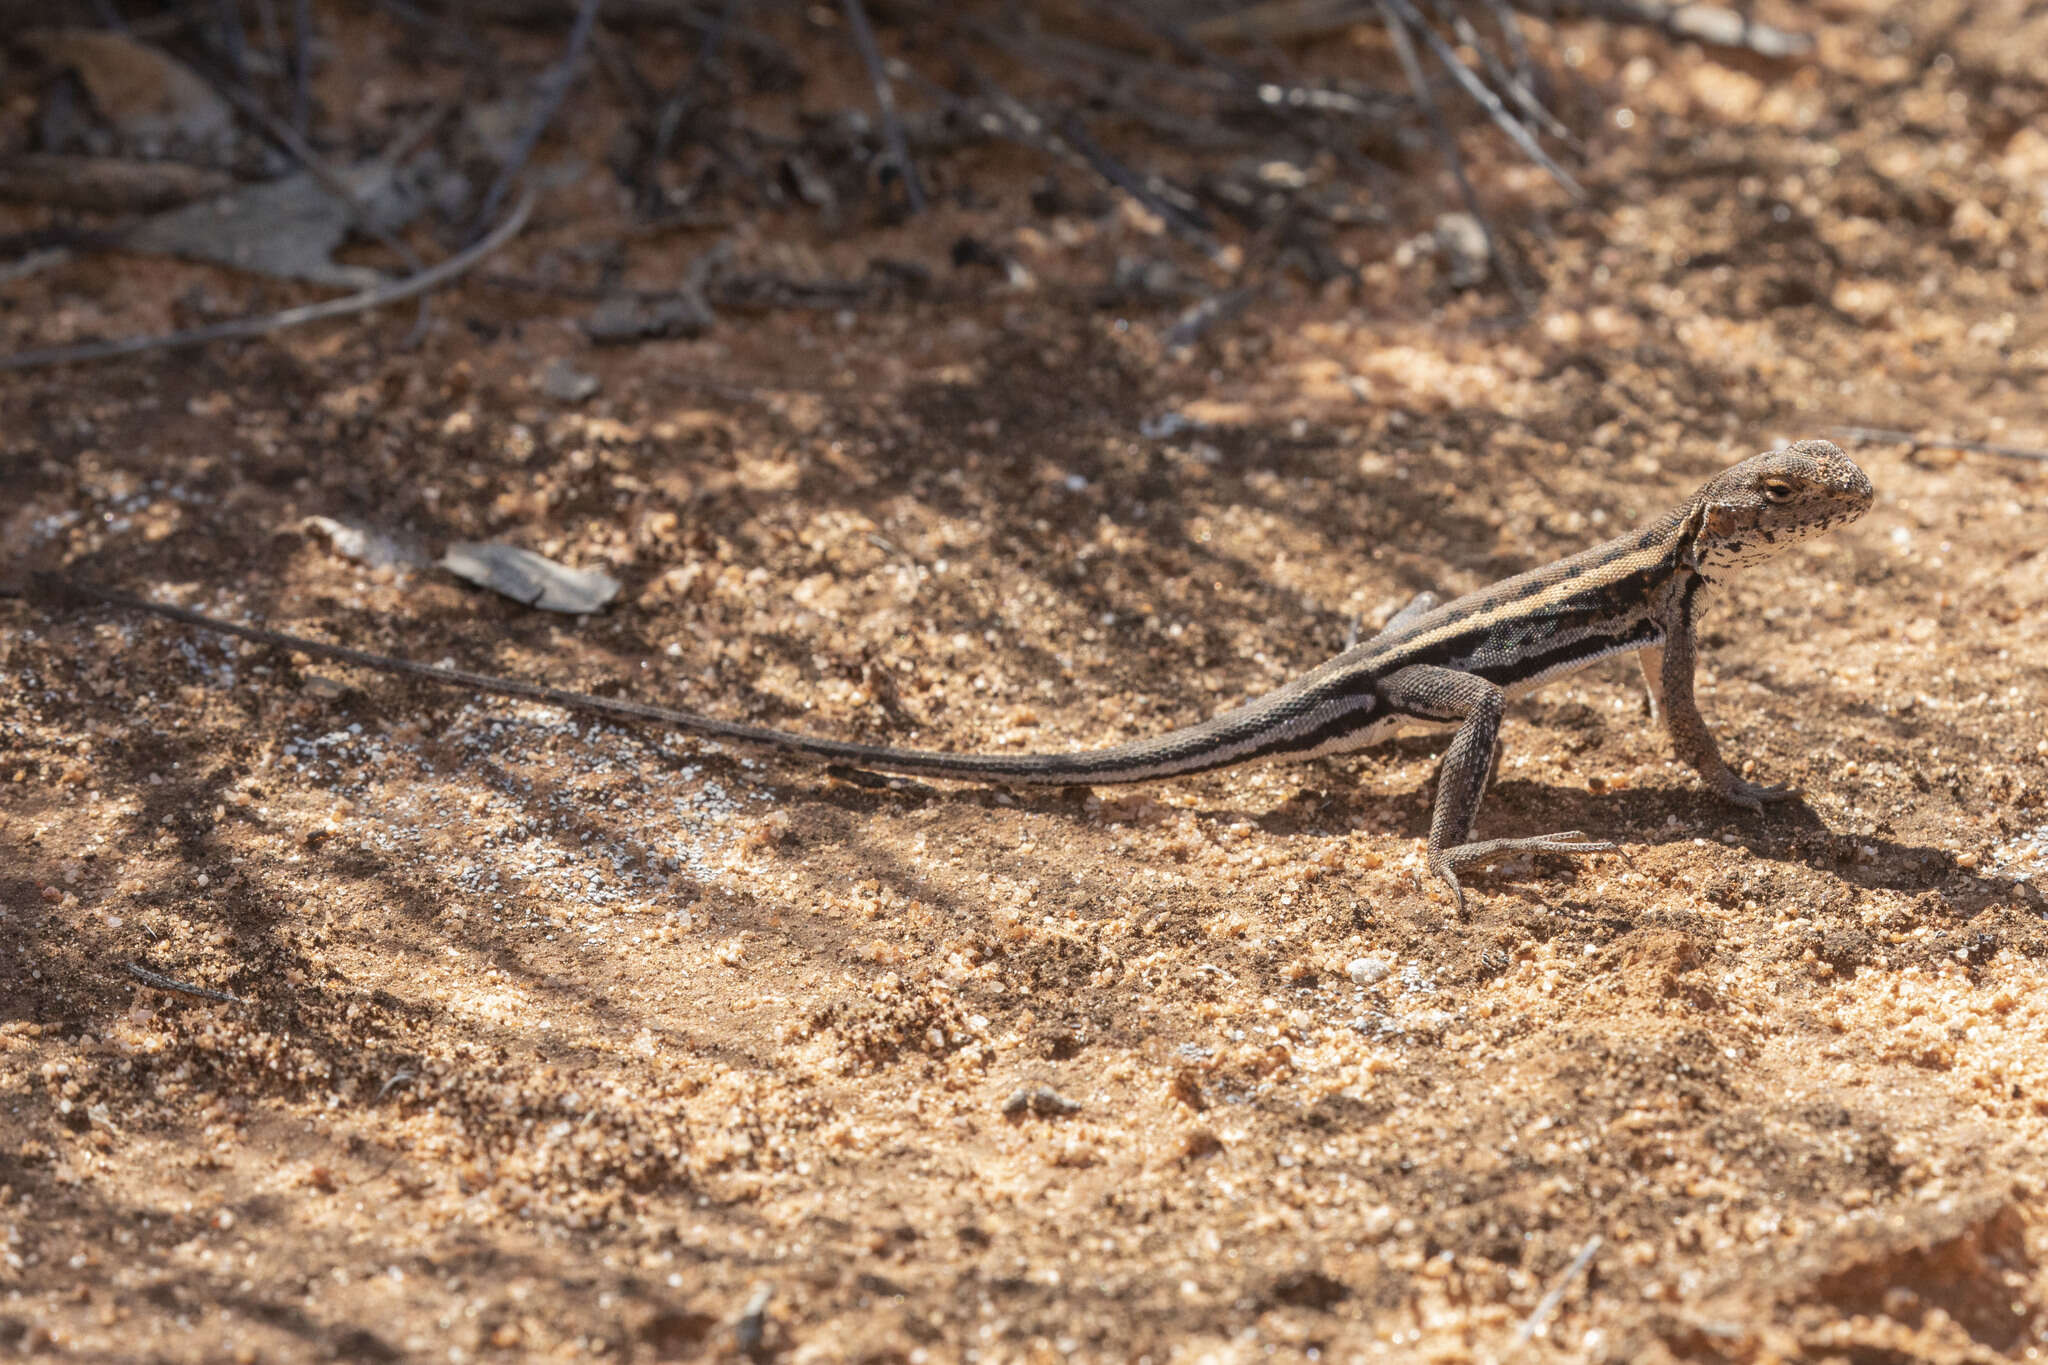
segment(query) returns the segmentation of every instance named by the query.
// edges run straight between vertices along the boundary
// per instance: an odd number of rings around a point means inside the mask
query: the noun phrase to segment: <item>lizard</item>
[[[1748,782],[1726,764],[1694,698],[1701,591],[1731,570],[1748,567],[1865,512],[1875,497],[1869,477],[1837,447],[1823,440],[1803,440],[1740,462],[1711,479],[1680,506],[1615,539],[1443,603],[1424,592],[1395,614],[1378,634],[1269,693],[1196,724],[1105,748],[1016,755],[935,751],[829,739],[686,711],[422,663],[241,624],[56,573],[35,574],[36,589],[47,599],[96,601],[319,658],[628,721],[650,723],[809,761],[904,775],[999,785],[1086,787],[1163,780],[1259,761],[1304,760],[1359,750],[1409,726],[1455,730],[1439,764],[1425,859],[1427,868],[1448,887],[1460,918],[1467,910],[1459,868],[1516,852],[1593,853],[1618,847],[1578,831],[1474,840],[1474,821],[1500,758],[1499,734],[1507,700],[1607,657],[1634,650],[1675,751],[1719,798],[1753,811],[1798,796],[1796,789]]]

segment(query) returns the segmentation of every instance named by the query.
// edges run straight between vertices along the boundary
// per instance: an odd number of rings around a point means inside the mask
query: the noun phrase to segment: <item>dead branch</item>
[[[515,238],[525,225],[535,201],[529,190],[496,230],[467,249],[426,270],[357,294],[258,316],[173,333],[127,337],[115,340],[21,352],[0,358],[0,371],[85,362],[152,351],[205,344],[215,341],[255,337],[325,319],[366,311],[417,296],[460,277]]]
[[[1833,433],[1849,440],[1904,444],[1915,450],[1934,448],[1995,455],[2011,458],[2048,462],[2048,449],[2042,449],[1966,440],[1942,436],[1928,436],[1901,429],[1873,428],[1854,426],[1841,426],[1833,429]]]

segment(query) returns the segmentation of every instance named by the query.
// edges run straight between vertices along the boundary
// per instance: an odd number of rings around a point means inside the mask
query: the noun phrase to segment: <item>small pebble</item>
[[[556,357],[544,367],[538,381],[539,387],[545,396],[563,403],[580,403],[594,395],[600,387],[600,382],[596,376],[579,371],[564,357]]]
[[[1002,1113],[1008,1117],[1018,1117],[1027,1113],[1039,1117],[1061,1117],[1079,1112],[1082,1107],[1080,1102],[1067,1098],[1048,1086],[1022,1087],[1009,1096],[1002,1105]]]
[[[1370,985],[1383,980],[1389,973],[1391,969],[1384,959],[1375,956],[1355,958],[1346,965],[1346,974],[1357,985]]]
[[[1476,217],[1466,213],[1446,213],[1438,217],[1433,233],[1434,243],[1447,268],[1448,281],[1454,288],[1465,289],[1482,282],[1490,270],[1492,253],[1486,230]]]

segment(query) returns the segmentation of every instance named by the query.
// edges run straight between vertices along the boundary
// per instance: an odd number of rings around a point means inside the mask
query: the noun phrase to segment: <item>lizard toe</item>
[[[1582,831],[1573,830],[1533,837],[1521,846],[1527,850],[1580,853],[1613,851],[1620,846],[1613,841],[1592,839]]]

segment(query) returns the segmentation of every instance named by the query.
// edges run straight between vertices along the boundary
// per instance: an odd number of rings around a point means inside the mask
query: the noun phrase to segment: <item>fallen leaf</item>
[[[336,554],[373,567],[427,567],[435,562],[429,551],[415,540],[402,534],[388,533],[359,522],[317,515],[306,517],[301,524],[324,534]]]
[[[277,277],[351,289],[372,288],[386,279],[382,271],[338,264],[330,258],[355,225],[352,208],[325,188],[310,173],[300,173],[269,182],[244,186],[219,196],[160,214],[133,228],[122,241],[126,249],[207,261]],[[405,225],[425,204],[415,173],[395,176],[385,164],[372,160],[338,172],[367,211],[374,227],[387,233]]]
[[[451,546],[440,562],[441,567],[465,579],[539,609],[575,614],[597,611],[618,593],[621,583],[601,570],[575,570],[529,551],[501,543],[462,543]]]

